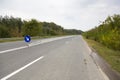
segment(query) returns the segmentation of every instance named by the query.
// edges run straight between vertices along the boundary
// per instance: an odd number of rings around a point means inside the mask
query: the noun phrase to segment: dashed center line
[[[45,57],[43,56],[40,57],[26,65],[15,71],[6,76],[1,79],[0,80],[6,80],[19,72],[33,64],[38,61],[42,59],[43,58]]]

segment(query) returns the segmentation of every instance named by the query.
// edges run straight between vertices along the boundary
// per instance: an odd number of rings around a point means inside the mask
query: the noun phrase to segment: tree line
[[[82,34],[86,37],[86,38],[94,40],[99,42],[103,44],[109,48],[115,49],[116,50],[120,50],[120,15],[118,14],[116,14],[112,16],[108,16],[105,21],[100,24],[99,26],[92,29]]]
[[[53,22],[41,22],[35,19],[32,19],[28,21],[24,20],[23,20],[20,18],[16,18],[12,16],[0,16],[0,38],[4,38],[17,37],[22,37],[26,35],[35,36],[48,36],[63,35],[68,35],[77,34],[81,34],[82,32],[81,30],[69,29],[64,29],[62,26],[58,25]]]

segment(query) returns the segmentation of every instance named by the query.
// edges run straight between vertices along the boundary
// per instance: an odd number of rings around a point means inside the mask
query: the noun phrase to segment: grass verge
[[[0,43],[7,42],[20,41],[24,40],[24,37],[20,37],[16,38],[2,38],[0,39]],[[32,37],[32,40],[39,39],[51,38],[64,36],[66,35],[59,35],[57,36],[42,36]]]
[[[117,51],[110,49],[103,45],[93,40],[88,39],[84,38],[87,42],[89,46],[93,48],[102,58],[103,56],[103,60],[104,59],[110,64],[113,69],[120,73],[120,51]]]
[[[10,39],[6,38],[8,39],[0,39],[0,43],[7,42],[20,41],[24,39],[22,38],[8,38]]]

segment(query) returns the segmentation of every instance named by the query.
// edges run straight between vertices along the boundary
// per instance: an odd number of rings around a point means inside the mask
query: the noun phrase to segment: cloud
[[[85,31],[86,30],[88,30],[98,25],[99,25],[100,21],[104,21],[107,16],[110,15],[116,14],[120,14],[120,1],[118,0],[8,0],[1,0],[0,3],[0,15],[12,15],[16,17],[22,17],[24,19],[28,19],[35,18],[41,21],[55,22],[56,23],[64,27],[65,28],[72,28],[81,29]]]

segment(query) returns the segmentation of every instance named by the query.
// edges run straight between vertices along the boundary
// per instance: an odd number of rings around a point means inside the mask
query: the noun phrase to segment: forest
[[[32,19],[28,21],[26,20],[21,20],[23,19],[16,17],[18,18],[16,18],[12,16],[0,16],[0,38],[5,38],[18,37],[22,37],[26,35],[29,35],[33,37],[34,36],[50,36],[65,35],[70,35],[81,34],[82,32],[81,30],[71,29],[65,29],[61,26],[56,24],[53,22],[41,22],[35,19]]]
[[[84,35],[87,39],[91,39],[96,41],[104,45],[109,48],[120,51],[120,15],[118,14],[116,14],[112,16],[108,16],[105,20],[106,21],[104,21],[98,26],[90,30],[85,32],[84,34],[83,32],[83,37]]]

